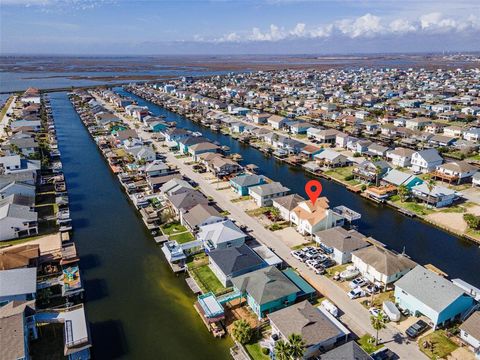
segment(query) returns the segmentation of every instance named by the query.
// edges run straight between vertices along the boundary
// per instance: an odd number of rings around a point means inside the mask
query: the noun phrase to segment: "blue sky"
[[[327,1],[277,0],[210,1],[192,0],[186,1],[96,0],[0,0],[1,8],[0,16],[1,28],[0,41],[1,53],[90,54],[261,54],[314,53],[323,54],[352,53],[480,50],[480,0],[461,0],[453,1],[431,0],[386,0],[382,1],[360,0]]]

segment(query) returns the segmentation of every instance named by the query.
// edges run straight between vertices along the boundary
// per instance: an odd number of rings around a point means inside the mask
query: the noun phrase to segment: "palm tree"
[[[378,337],[379,331],[385,328],[386,326],[386,319],[383,313],[384,312],[379,312],[377,316],[372,316],[370,317],[372,328],[377,331],[376,332],[375,345],[378,346]]]
[[[433,190],[436,185],[436,183],[434,179],[433,178],[429,178],[426,184],[428,191],[427,204],[429,203],[432,190]]]
[[[398,187],[397,192],[400,197],[401,202],[404,202],[406,198],[409,193],[409,190],[406,185],[403,184]]]
[[[305,343],[302,338],[301,335],[297,334],[291,334],[288,338],[288,342],[290,350],[289,353],[290,353],[290,357],[296,360],[302,358],[305,352]]]
[[[233,324],[232,334],[235,339],[236,340],[241,344],[243,345],[247,343],[251,340],[252,334],[252,329],[248,323],[243,319],[239,320],[236,320]]]
[[[280,360],[290,360],[290,349],[291,349],[289,344],[283,340],[280,340],[275,343],[274,353],[275,355],[275,359]]]

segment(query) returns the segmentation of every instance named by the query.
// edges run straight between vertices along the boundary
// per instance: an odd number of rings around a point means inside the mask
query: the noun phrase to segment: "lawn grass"
[[[207,264],[205,265],[199,266],[189,270],[191,274],[201,288],[203,292],[213,292],[214,294],[220,292],[224,292],[225,288],[220,282]]]
[[[292,250],[298,250],[304,248],[302,247],[311,246],[316,247],[317,245],[317,243],[313,241],[312,242],[304,243],[291,247]]]
[[[256,209],[248,210],[246,212],[247,214],[253,217],[257,217],[261,215],[265,214],[271,211],[272,207],[261,207]]]
[[[428,215],[434,212],[434,210],[427,208],[424,204],[413,202],[406,202],[408,201],[401,202],[400,199],[391,202],[397,206],[415,213],[416,214],[421,216]]]
[[[388,301],[395,302],[394,291],[390,290],[391,291],[387,291],[379,293],[373,295],[373,303],[371,304],[370,305],[370,300],[372,299],[371,295],[367,294],[366,298],[361,303],[365,308],[369,309],[371,307],[375,307],[380,308],[384,305],[383,304],[384,301]]]
[[[357,340],[357,343],[361,346],[363,350],[369,354],[370,354],[376,351],[384,346],[385,345],[380,344],[376,346],[375,345],[375,339],[372,335],[366,334]]]
[[[169,238],[171,240],[177,241],[178,244],[186,243],[191,241],[195,240],[195,237],[189,232],[185,232],[183,233],[182,233],[174,235],[170,235]]]
[[[330,278],[332,278],[335,274],[337,272],[341,273],[342,271],[346,270],[346,269],[350,264],[346,263],[348,264],[343,264],[331,267],[326,270],[326,276]]]
[[[188,257],[186,263],[189,269],[192,269],[209,263],[209,260],[207,255],[203,252],[202,253],[196,254]]]
[[[349,180],[345,180],[345,178],[352,175],[353,166],[350,166],[346,167],[340,167],[332,169],[329,170],[325,172],[325,175],[327,175],[333,178],[342,182],[353,186],[356,185],[360,184],[360,182],[356,180],[353,179]]]
[[[447,337],[444,330],[438,330],[434,332],[419,339],[419,347],[422,352],[431,359],[446,358],[448,354],[449,354],[458,348],[458,345],[451,340]],[[424,348],[423,344],[427,340],[432,346],[428,348]]]
[[[165,235],[175,235],[173,234],[180,233],[188,231],[187,230],[184,226],[177,222],[172,222],[162,225],[161,228],[162,230]]]
[[[251,199],[251,196],[249,195],[244,195],[246,196],[242,196],[237,198],[232,199],[231,202],[234,203],[242,201],[246,201]]]
[[[246,344],[245,346],[246,350],[251,358],[251,359],[256,360],[269,360],[270,358],[269,356],[262,353],[262,349],[259,343],[257,342],[256,342],[252,344]]]

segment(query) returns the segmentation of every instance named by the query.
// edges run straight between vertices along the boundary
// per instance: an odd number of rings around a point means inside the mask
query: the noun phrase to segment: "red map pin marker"
[[[315,203],[322,191],[322,187],[321,183],[317,180],[311,180],[307,182],[305,186],[305,190],[307,194],[313,205],[315,205]]]

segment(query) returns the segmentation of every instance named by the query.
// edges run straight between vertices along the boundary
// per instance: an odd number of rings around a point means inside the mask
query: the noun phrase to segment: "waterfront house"
[[[324,197],[320,197],[314,204],[309,200],[301,202],[293,209],[290,215],[290,221],[296,225],[296,230],[303,235],[309,234],[311,235],[317,231],[327,229],[336,226],[342,226],[344,222],[344,218],[340,215],[330,209],[328,199]]]
[[[223,221],[226,218],[220,214],[213,206],[205,204],[198,204],[193,207],[185,212],[182,216],[182,224],[192,231],[197,231],[199,227],[210,224]]]
[[[382,160],[377,161],[373,162],[374,161],[365,160],[353,168],[352,172],[353,176],[357,179],[364,182],[370,183],[374,183],[378,181],[391,169],[390,165],[386,162]]]
[[[271,206],[273,202],[273,199],[283,196],[287,195],[287,193],[291,190],[278,182],[273,182],[271,183],[253,186],[248,189],[250,195],[258,206],[261,207],[267,206]]]
[[[189,210],[198,204],[208,204],[208,199],[200,192],[195,190],[189,189],[189,190],[178,194],[172,195],[167,197],[172,207],[177,215],[181,216],[181,213]]]
[[[314,156],[322,152],[323,150],[323,149],[313,145],[307,145],[301,150],[300,155],[307,158],[308,159],[313,159]]]
[[[126,149],[128,153],[132,155],[136,160],[136,161],[151,162],[155,160],[156,158],[156,154],[154,150],[151,147],[147,146],[135,146],[127,149]]]
[[[122,144],[122,145],[128,140],[134,140],[132,139],[140,140],[140,138],[137,133],[136,130],[132,129],[124,129],[126,130],[121,130],[113,132],[112,136],[116,144]]]
[[[360,272],[364,276],[370,281],[373,282],[377,281],[381,283],[386,287],[396,281],[415,267],[417,264],[406,256],[402,254],[397,254],[384,248],[377,246],[369,246],[352,253],[352,263]]]
[[[190,146],[201,143],[208,142],[208,141],[209,140],[202,136],[189,136],[182,139],[178,140],[179,148],[180,152],[184,154],[188,154],[189,152],[188,150]]]
[[[450,183],[454,183],[459,184],[468,181],[477,171],[477,167],[473,166],[466,162],[462,161],[454,161],[437,166],[436,171],[432,173],[434,177],[443,181]]]
[[[320,153],[315,155],[314,158],[318,162],[322,165],[328,167],[343,167],[348,165],[349,161],[347,157],[346,156],[335,151],[330,149],[326,149]]]
[[[463,138],[466,140],[470,141],[477,142],[480,140],[480,128],[478,128],[472,127],[464,132],[463,134]]]
[[[316,308],[306,300],[271,313],[267,315],[272,327],[272,334],[277,336],[279,340],[288,341],[288,337],[293,334],[300,335],[305,344],[305,352],[302,358],[307,359],[320,355],[319,354],[331,349],[336,345],[345,342],[347,339],[349,332],[341,323],[332,316],[318,308]],[[273,342],[271,351],[275,351]]]
[[[423,183],[412,187],[411,191],[413,196],[422,201],[436,208],[448,206],[452,204],[455,199],[457,195],[455,191],[445,187],[435,185],[432,190],[429,189],[426,183]]]
[[[166,183],[172,179],[177,178],[179,179],[183,177],[178,173],[172,173],[174,174],[170,174],[161,176],[151,177],[147,177],[146,181],[150,189],[155,192],[158,192],[161,187],[162,186]]]
[[[178,146],[179,141],[190,136],[190,133],[186,130],[178,128],[169,128],[163,133],[167,142],[176,142]]]
[[[188,149],[189,154],[192,156],[194,161],[198,161],[199,157],[199,155],[207,153],[214,153],[218,151],[219,147],[216,145],[212,143],[208,142],[202,142],[190,146]]]
[[[424,150],[418,151],[412,155],[411,162],[411,169],[415,172],[419,172],[426,173],[435,170],[437,166],[441,165],[443,162],[443,158],[439,154],[437,150],[433,149],[428,149]]]
[[[193,188],[186,180],[177,178],[173,178],[165,183],[165,184],[161,186],[160,191],[167,196],[175,195],[180,193],[194,190]]]
[[[335,142],[335,146],[342,148],[346,148],[350,137],[349,135],[341,132],[338,132],[336,135]]]
[[[144,170],[147,177],[154,177],[166,175],[170,173],[170,167],[162,161],[160,160],[154,160],[146,165]]]
[[[381,185],[386,185],[384,186],[392,185],[398,187],[403,185],[410,189],[415,186],[424,182],[422,180],[414,175],[409,174],[398,170],[392,169],[383,177],[381,181]]]
[[[0,199],[4,198],[11,195],[22,195],[28,197],[35,197],[35,186],[30,184],[18,181],[12,180],[6,180],[0,179]]]
[[[274,129],[276,129],[278,130],[283,128],[287,122],[287,120],[285,117],[277,115],[272,115],[268,117],[266,122]]]
[[[253,175],[247,174],[242,174],[230,179],[229,182],[233,190],[241,196],[245,196],[248,195],[248,191],[249,187],[260,185],[265,183],[265,178],[261,175],[251,174]]]
[[[386,155],[388,160],[391,161],[392,165],[396,167],[408,167],[411,165],[411,161],[412,155],[416,152],[412,150],[407,148],[398,147],[393,150],[391,150],[387,151]]]
[[[245,233],[229,219],[227,219],[220,222],[217,222],[201,226],[197,234],[197,240],[202,241],[204,248],[208,251],[220,248],[237,247],[244,244],[246,237]]]
[[[412,314],[416,316],[422,315],[426,316],[431,320],[433,327],[444,326],[451,322],[461,319],[474,305],[474,299],[465,293],[464,290],[454,284],[445,278],[419,265],[395,283],[395,301],[400,308],[407,310]]]
[[[10,247],[0,250],[0,270],[7,270],[19,268],[24,268],[32,266],[36,266],[38,257],[40,256],[40,248],[38,244],[33,245],[25,245]]]
[[[36,175],[37,171],[41,169],[41,165],[39,160],[34,160],[24,159],[17,155],[11,155],[9,156],[0,156],[0,168],[3,175],[8,175],[10,174],[15,175],[19,175],[22,173],[27,173],[32,176],[32,180],[36,180]]]
[[[337,130],[333,129],[326,129],[320,131],[315,135],[315,139],[320,142],[326,144],[335,144],[336,142],[337,136],[341,133]]]
[[[284,196],[275,198],[272,203],[273,207],[279,210],[281,217],[285,220],[289,221],[292,212],[297,206],[301,202],[306,200],[298,194],[291,194]]]
[[[463,129],[461,127],[457,126],[447,126],[449,127],[445,127],[443,130],[444,135],[450,137],[454,138],[458,138],[462,137],[463,133]]]
[[[6,359],[25,360],[30,359],[29,350],[29,343],[30,339],[38,339],[38,334],[35,319],[35,301],[10,301],[0,309],[0,355],[2,359]]]
[[[218,156],[220,157],[215,157],[208,161],[207,162],[207,166],[210,171],[214,173],[214,175],[218,177],[222,177],[237,173],[241,171],[242,167],[235,161],[231,159],[222,156]]]
[[[351,255],[354,251],[365,248],[370,245],[366,240],[366,236],[354,230],[347,230],[341,227],[332,227],[332,228],[315,232],[315,241],[323,248],[330,252],[333,260],[338,264],[343,264],[351,262]]]
[[[226,287],[232,286],[232,278],[260,269],[266,267],[267,265],[257,253],[248,246],[244,244],[242,246],[236,247],[221,248],[213,250],[209,252],[209,266],[220,282]]]
[[[247,115],[247,119],[252,121],[257,124],[265,124],[267,123],[267,119],[273,115],[266,113],[250,113],[248,114]]]
[[[8,240],[20,237],[35,235],[38,233],[38,214],[32,210],[31,206],[26,206],[8,202],[2,202],[0,205],[0,241]]]
[[[33,267],[29,268],[22,268],[6,270],[0,270],[0,307],[11,301],[29,301],[35,299],[37,280],[37,267]]]
[[[460,339],[469,345],[469,346],[474,353],[477,359],[480,359],[480,311],[476,310],[478,311],[473,312],[464,323],[460,325],[459,330],[460,328]]]
[[[11,148],[10,149],[14,148],[18,149],[18,150],[23,156],[28,157],[32,155],[37,151],[39,147],[37,142],[34,138],[30,137],[21,137],[13,138],[15,137],[10,137],[7,147]]]
[[[307,130],[307,129],[311,127],[311,124],[304,122],[296,122],[294,123],[289,125],[290,132],[291,132],[294,134],[306,134]]]
[[[329,351],[317,357],[320,360],[340,360],[338,359],[347,360],[373,360],[373,358],[360,347],[357,342],[352,340]]]
[[[297,298],[297,294],[299,293],[299,289],[292,280],[274,266],[269,266],[231,279],[235,291],[242,293],[246,297],[248,305],[259,318],[263,318],[267,314],[286,307],[294,303]]]
[[[40,131],[42,127],[41,122],[42,121],[36,120],[17,120],[12,122],[11,122],[10,126],[12,130],[13,133],[13,131],[22,127],[26,127],[30,128],[35,132],[36,132]]]

